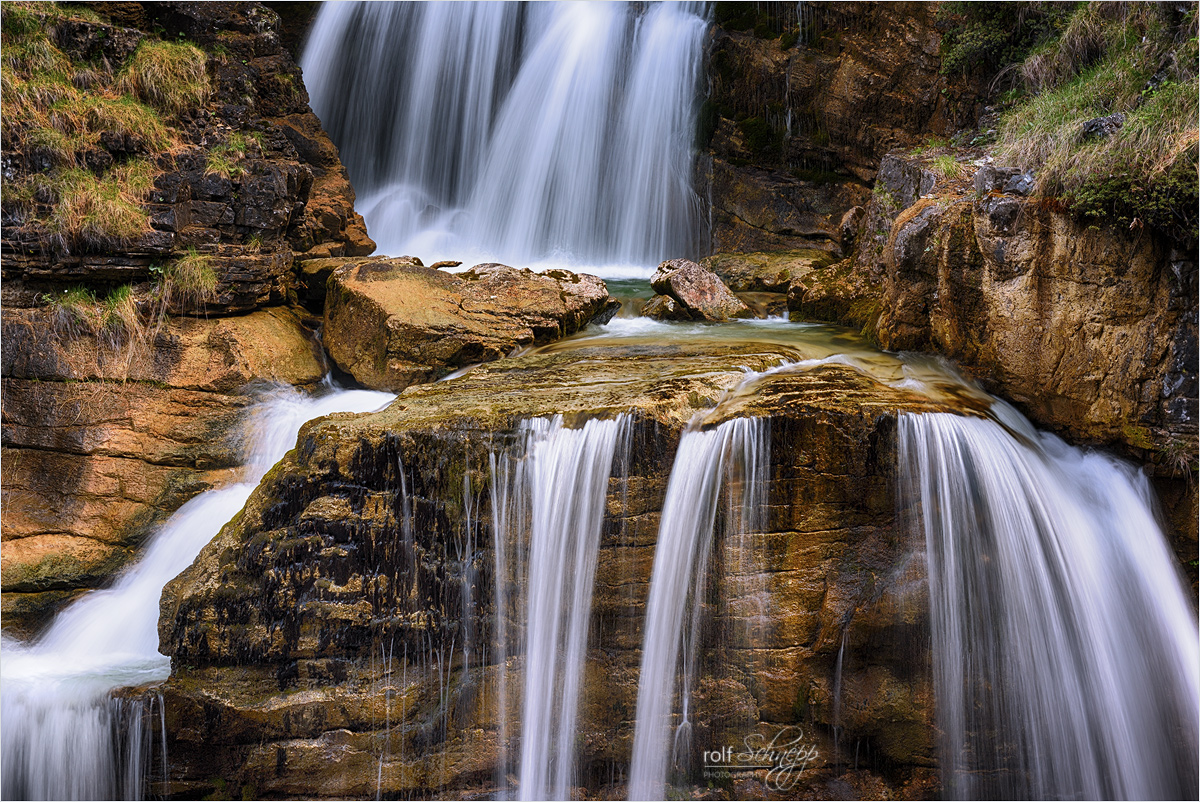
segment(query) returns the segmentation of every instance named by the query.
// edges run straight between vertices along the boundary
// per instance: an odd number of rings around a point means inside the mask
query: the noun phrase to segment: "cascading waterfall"
[[[737,521],[731,522],[734,530],[742,534],[757,519],[762,503],[769,456],[765,434],[766,422],[755,417],[730,420],[710,430],[690,429],[682,435],[664,501],[647,605],[629,791],[630,799],[662,799],[676,739],[672,732],[685,738],[690,725],[688,713],[689,682],[701,603],[723,482],[728,477],[731,488],[739,498]],[[685,675],[680,689],[682,714],[678,725],[672,728],[679,674]],[[690,602],[692,613],[690,625],[684,626]],[[680,653],[685,641],[692,645],[682,657]]]
[[[492,504],[497,566],[497,610],[507,609],[506,594],[512,590],[502,579],[511,571],[504,561],[512,544],[526,554],[524,569],[512,570],[525,594],[524,605],[525,660],[519,787],[521,799],[566,799],[573,779],[576,723],[591,614],[591,601],[606,499],[616,448],[623,440],[627,446],[628,417],[623,415],[613,420],[590,420],[578,429],[564,428],[561,417],[532,419],[523,423],[524,445],[519,467],[492,458],[493,484]],[[523,531],[509,526],[519,521],[528,523],[528,540],[511,544]],[[500,623],[497,632],[502,660],[509,648]],[[507,674],[501,676],[501,708],[506,708]],[[526,515],[513,509],[513,504],[527,504]]]
[[[364,412],[378,409],[394,397],[388,393],[336,390],[317,398],[306,398],[288,387],[256,407],[247,426],[248,457],[244,481],[201,494],[184,505],[156,532],[142,559],[123,574],[111,588],[90,593],[64,611],[34,643],[25,645],[5,640],[0,703],[4,725],[0,734],[0,760],[3,766],[2,794],[5,799],[140,799],[145,745],[140,704],[110,697],[113,690],[167,679],[171,661],[158,652],[158,602],[164,584],[189,566],[200,551],[243,506],[262,475],[292,447],[303,422],[338,411]]]
[[[444,259],[608,265],[637,265],[642,273],[662,259],[698,252],[702,214],[692,183],[695,127],[706,25],[703,3],[525,3],[329,3],[322,8],[301,61],[313,107],[336,144],[359,196],[358,206],[382,252]]]
[[[1196,798],[1200,655],[1195,614],[1153,512],[1153,496],[1144,476],[1114,459],[1070,447],[1051,435],[1039,434],[1011,411],[1004,419],[1016,438],[995,422],[946,414],[902,416],[899,427],[900,493],[909,504],[919,504],[927,554],[933,630],[934,678],[941,731],[943,784],[951,798],[1086,798],[1175,799]]]

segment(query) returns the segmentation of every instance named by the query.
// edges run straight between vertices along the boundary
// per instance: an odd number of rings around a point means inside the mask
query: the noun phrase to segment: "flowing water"
[[[611,420],[588,419],[581,428],[564,428],[561,417],[532,419],[524,423],[524,452],[501,463],[492,456],[494,532],[498,577],[516,576],[513,585],[497,580],[497,609],[508,609],[507,595],[514,592],[523,598],[521,622],[525,631],[525,676],[522,707],[518,794],[523,799],[566,799],[574,778],[575,723],[578,710],[591,615],[593,586],[603,517],[615,453],[620,442],[627,445],[628,417]],[[510,647],[503,629],[497,635],[502,655],[507,655]],[[501,680],[501,708],[507,708],[507,675]],[[515,551],[521,557],[512,567],[506,564],[506,556]],[[528,524],[528,530],[509,525],[519,520]]]
[[[1070,447],[1053,436],[1037,433],[1022,420],[1000,407],[1010,432],[994,421],[944,414],[903,416],[899,436],[901,493],[920,506],[930,585],[935,685],[941,730],[943,782],[951,798],[1132,799],[1182,799],[1196,796],[1199,706],[1197,620],[1173,557],[1154,517],[1152,494],[1145,477],[1115,459]]]
[[[365,3],[325,3],[301,60],[312,105],[339,150],[358,195],[358,205],[381,252],[474,263],[495,260],[529,267],[538,263],[618,265],[641,275],[662,260],[700,251],[702,210],[692,184],[696,109],[700,100],[703,38],[707,27],[701,3]]]
[[[685,753],[689,729],[688,700],[694,646],[680,657],[685,642],[694,644],[719,506],[718,499],[727,480],[740,500],[737,520],[729,522],[733,532],[742,533],[758,518],[768,460],[762,419],[740,417],[706,431],[695,429],[683,433],[664,500],[647,605],[629,788],[630,799],[662,799],[673,752]],[[680,722],[674,725],[676,691],[680,691]]]
[[[140,798],[144,754],[140,707],[110,696],[115,689],[162,681],[170,674],[170,660],[158,652],[158,604],[163,585],[190,565],[199,552],[242,507],[262,475],[294,445],[299,428],[307,420],[340,411],[363,412],[380,408],[394,397],[388,393],[334,390],[314,399],[288,389],[279,391],[253,409],[246,430],[247,458],[243,481],[201,494],[181,507],[152,538],[143,558],[125,572],[112,587],[90,593],[65,610],[36,641],[28,645],[4,640],[0,692],[0,757],[3,767],[2,794],[5,799],[71,799]]]

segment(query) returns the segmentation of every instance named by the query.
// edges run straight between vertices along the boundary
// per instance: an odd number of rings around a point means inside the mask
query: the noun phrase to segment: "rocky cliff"
[[[619,771],[631,754],[644,609],[667,473],[683,424],[744,377],[741,366],[768,367],[782,355],[768,347],[674,344],[637,348],[638,360],[619,349],[583,346],[545,351],[482,367],[454,381],[410,388],[384,413],[324,420],[304,428],[297,449],[266,478],[244,510],[162,594],[161,649],[173,657],[173,675],[165,686],[173,794],[206,794],[214,784],[261,796],[475,795],[503,790],[502,753],[519,754],[520,692],[502,698],[495,637],[498,617],[519,632],[525,608],[496,610],[490,457],[519,452],[518,422],[530,416],[560,414],[577,425],[590,416],[634,415],[631,439],[613,474],[599,558],[578,740],[583,793],[607,798],[624,793]],[[941,407],[909,392],[890,389],[841,365],[779,377],[719,408],[709,424],[728,416],[769,416],[771,458],[767,525],[747,540],[720,540],[705,608],[690,763],[698,769],[700,751],[797,724],[816,745],[821,758],[800,778],[806,793],[927,795],[935,783],[924,597],[906,532],[898,525],[893,483],[895,414]],[[522,687],[525,656],[511,646],[503,668],[509,688]],[[770,794],[759,780],[738,780],[738,794]],[[518,531],[507,547],[519,555],[526,535]]]
[[[369,253],[372,249],[336,150],[309,109],[299,69],[279,41],[275,13],[255,3],[100,3],[70,7],[14,2],[4,6],[3,281],[3,609],[5,630],[30,631],[81,588],[96,587],[131,557],[146,534],[191,495],[225,479],[240,461],[237,424],[259,381],[314,385],[324,373],[322,351],[312,343],[312,322],[285,307],[295,296],[294,265],[309,257]]]

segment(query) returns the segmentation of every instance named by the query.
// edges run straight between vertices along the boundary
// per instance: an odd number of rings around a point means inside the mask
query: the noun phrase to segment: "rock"
[[[561,338],[579,330],[594,320],[608,320],[618,305],[610,300],[604,282],[592,276],[555,270],[540,274],[496,264],[479,265],[459,275],[421,266],[418,260],[403,256],[398,259],[357,259],[334,270],[329,280],[325,308],[324,342],[332,359],[365,386],[396,391],[415,383],[432,381],[460,367],[505,357],[520,347]]]
[[[690,315],[680,307],[672,297],[664,295],[655,295],[643,306],[641,312],[642,316],[660,320],[691,320]]]
[[[860,228],[866,216],[866,212],[863,206],[854,206],[843,215],[839,225],[841,236],[841,244],[844,252],[851,252],[858,237]]]
[[[460,261],[447,260],[436,262],[430,266],[433,269],[443,269],[461,266],[462,262]]]
[[[749,317],[753,315],[750,309],[735,296],[716,274],[689,260],[676,259],[666,261],[660,264],[651,280],[651,285],[659,294],[671,296],[694,320],[722,321],[740,317]]]
[[[973,184],[977,195],[983,196],[995,191],[1001,191],[1009,181],[1020,174],[1020,170],[1013,168],[1000,168],[986,163],[976,173],[973,179]]]
[[[1086,121],[1083,125],[1080,135],[1083,139],[1093,138],[1104,139],[1109,137],[1119,129],[1125,123],[1125,115],[1119,112]]]
[[[1010,177],[1004,184],[1003,191],[1007,193],[1025,196],[1031,195],[1036,189],[1036,180],[1033,172],[1025,172]]]
[[[699,264],[703,268],[713,272],[734,292],[752,292],[785,293],[792,282],[815,269],[828,265],[835,261],[827,251],[810,249],[796,251],[737,253],[719,253],[702,259]]]
[[[217,775],[270,794],[439,796],[493,781],[503,748],[516,749],[524,662],[519,651],[507,654],[508,707],[502,710],[494,625],[499,614],[518,629],[520,614],[496,609],[491,591],[480,592],[465,606],[462,563],[455,548],[470,521],[491,519],[491,456],[516,446],[522,419],[555,413],[576,421],[628,411],[633,417],[627,463],[609,484],[609,516],[601,541],[577,740],[581,765],[627,760],[631,750],[643,616],[667,471],[682,430],[700,409],[710,409],[710,424],[731,416],[770,416],[771,478],[765,534],[718,540],[713,551],[726,566],[743,565],[751,552],[762,573],[714,572],[712,622],[732,646],[699,655],[693,730],[696,749],[740,744],[746,735],[798,723],[816,739],[821,757],[801,782],[823,784],[833,773],[834,667],[842,665],[842,739],[868,738],[899,767],[932,766],[934,737],[927,640],[911,636],[925,621],[928,602],[905,571],[912,547],[897,521],[893,486],[896,413],[943,409],[907,391],[888,388],[841,365],[767,378],[760,394],[712,409],[712,402],[751,371],[775,365],[786,353],[771,346],[675,342],[616,349],[580,343],[570,350],[557,346],[483,366],[451,382],[414,386],[380,414],[331,417],[304,427],[298,444],[190,568],[163,589],[160,648],[172,657],[173,675],[163,687],[173,783],[197,785]],[[494,587],[492,540],[479,537],[472,560],[475,590]],[[472,632],[476,647],[463,659],[462,632]],[[597,780],[586,772],[580,781],[595,796]],[[501,713],[508,722],[509,742],[499,741]],[[378,744],[392,744],[381,763]]]
[[[114,337],[111,332],[63,331],[48,310],[6,308],[3,320],[3,519],[1,551],[4,627],[28,633],[78,589],[102,585],[135,554],[147,534],[194,494],[232,479],[242,461],[240,424],[258,383],[273,382],[314,386],[325,372],[312,341],[293,313],[278,308],[233,318],[171,318],[148,340]]]

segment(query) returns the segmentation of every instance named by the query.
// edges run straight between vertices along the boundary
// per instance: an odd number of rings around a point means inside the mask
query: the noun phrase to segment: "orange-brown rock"
[[[325,305],[324,343],[335,363],[363,384],[376,389],[397,391],[414,384],[434,380],[458,368],[507,356],[519,348],[556,339],[578,331],[593,320],[610,318],[618,304],[610,300],[604,282],[593,276],[557,270],[540,274],[496,264],[479,265],[463,273],[454,274],[422,266],[416,258],[348,260],[329,275]]]
[[[232,318],[171,318],[155,332],[131,335],[72,324],[47,309],[6,309],[3,324],[3,479],[2,580],[5,629],[30,632],[74,590],[101,585],[134,555],[145,536],[191,496],[218,483],[230,481],[242,460],[240,424],[258,386],[274,383],[313,385],[324,375],[319,352],[293,312],[279,308]]]

